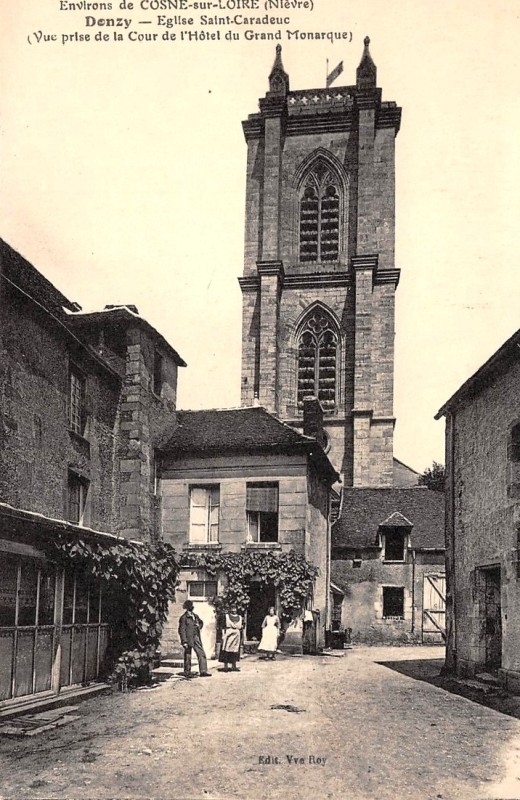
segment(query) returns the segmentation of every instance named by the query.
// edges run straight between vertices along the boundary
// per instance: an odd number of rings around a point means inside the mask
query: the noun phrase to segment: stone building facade
[[[448,623],[447,667],[463,676],[495,671],[510,690],[520,693],[520,588],[519,580],[520,514],[520,358],[520,331],[517,331],[448,401],[437,414],[446,418],[446,467],[447,471],[446,520],[447,610]]]
[[[82,536],[83,540],[113,542],[116,536],[151,541],[157,537],[155,482],[155,444],[165,430],[174,426],[178,367],[185,364],[175,350],[130,306],[107,307],[103,312],[87,314],[61,294],[42,274],[4,242],[0,241],[1,289],[0,364],[0,712],[42,697],[52,697],[98,680],[109,637],[100,584],[86,584],[77,572],[53,561],[52,538],[58,533]]]
[[[365,488],[344,490],[340,515],[333,527],[331,579],[332,633],[348,631],[352,641],[358,643],[420,643],[444,644],[445,635],[444,493],[417,486],[410,488]]]
[[[239,279],[243,295],[242,404],[248,406],[255,401],[291,425],[302,426],[303,397],[315,394],[323,405],[331,460],[347,486],[393,486],[393,427],[394,293],[400,276],[394,262],[395,190],[394,148],[402,112],[395,102],[383,101],[367,40],[354,85],[291,91],[278,46],[266,96],[260,100],[260,110],[242,123],[248,148],[247,167],[245,250],[243,277]]]
[[[0,500],[13,506],[60,519],[69,519],[93,528],[149,540],[156,536],[153,502],[154,463],[154,443],[166,426],[174,425],[178,367],[186,365],[173,348],[137,312],[136,306],[108,306],[100,313],[83,313],[78,305],[69,301],[40,273],[8,245],[0,241],[2,265],[2,303],[0,385],[0,429],[2,440],[2,458],[0,466]],[[80,488],[80,507],[73,520],[69,493],[77,495]]]
[[[280,593],[285,585],[265,584],[252,575],[247,588],[250,599],[246,612],[245,639],[252,641],[261,639],[261,625],[270,605],[274,605],[282,619],[285,637],[282,648],[289,652],[316,652],[325,645],[325,630],[330,624],[329,594],[330,568],[330,489],[338,476],[320,446],[320,416],[317,401],[306,401],[306,434],[302,435],[259,407],[221,410],[178,411],[178,428],[162,445],[158,472],[161,507],[162,535],[182,556],[260,553],[280,556],[295,553],[304,557],[318,572],[305,608],[295,608],[292,620],[283,619]],[[177,627],[184,599],[194,600],[197,614],[204,620],[203,641],[208,655],[215,652],[217,634],[214,599],[224,593],[228,582],[225,567],[212,573],[204,569],[183,569],[162,641],[162,652],[179,653]]]

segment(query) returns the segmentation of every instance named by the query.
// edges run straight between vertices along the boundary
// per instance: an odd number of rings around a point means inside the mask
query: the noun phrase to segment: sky
[[[156,26],[157,12],[119,10],[115,0],[113,13],[62,10],[63,0],[1,0],[0,19],[0,236],[26,257],[67,296],[89,310],[111,303],[132,303],[168,339],[189,365],[179,375],[178,408],[226,407],[240,405],[241,292],[236,278],[242,273],[246,147],[240,125],[267,90],[276,41],[162,41],[161,34],[182,29]],[[291,15],[290,25],[281,25],[283,60],[293,90],[324,87],[327,58],[330,68],[342,60],[345,69],[335,86],[352,84],[367,33],[384,100],[394,100],[404,109],[396,146],[396,265],[402,270],[396,305],[395,456],[419,471],[444,457],[444,422],[432,419],[445,400],[518,328],[519,277],[516,255],[519,249],[520,7],[515,0],[314,0],[313,10],[268,11],[271,16]],[[131,42],[123,28],[123,41],[113,41],[114,28],[86,25],[86,17],[102,18],[131,18],[130,30],[160,32],[156,41]],[[287,40],[286,30],[348,32],[345,40]],[[279,27],[249,26],[257,33]],[[70,41],[88,33],[92,41]],[[108,31],[109,41],[92,40]]]

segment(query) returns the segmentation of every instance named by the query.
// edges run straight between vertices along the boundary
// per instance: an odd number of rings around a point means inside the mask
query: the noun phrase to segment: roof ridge
[[[258,406],[234,406],[232,407],[215,407],[199,409],[177,409],[177,413],[198,413],[216,411],[220,412],[229,411],[242,411],[251,410],[259,408],[265,411],[264,407]]]

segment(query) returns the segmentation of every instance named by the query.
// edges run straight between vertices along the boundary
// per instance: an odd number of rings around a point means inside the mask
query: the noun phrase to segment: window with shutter
[[[190,524],[189,541],[193,544],[200,544],[215,543],[219,541],[219,523],[220,491],[219,486],[192,486],[190,492]]]
[[[247,485],[246,494],[246,508],[248,528],[248,541],[253,542],[278,542],[278,520],[279,494],[278,483],[252,483]]]
[[[87,503],[89,490],[89,481],[73,472],[69,472],[68,479],[68,520],[79,525],[84,525],[88,523],[88,507]]]

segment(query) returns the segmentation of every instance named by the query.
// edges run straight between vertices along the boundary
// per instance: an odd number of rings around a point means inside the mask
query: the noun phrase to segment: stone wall
[[[161,503],[162,537],[180,551],[189,543],[190,486],[220,485],[219,542],[223,550],[230,552],[240,552],[247,539],[246,500],[246,486],[248,481],[277,481],[279,485],[279,532],[278,543],[282,551],[294,549],[305,555],[306,510],[307,500],[306,459],[299,457],[251,457],[196,460],[195,458],[182,460],[175,466],[171,463],[165,463],[160,484]],[[287,467],[292,474],[287,475]]]
[[[138,326],[129,329],[127,333],[127,354],[126,367],[121,396],[121,422],[119,429],[117,454],[119,462],[119,502],[118,529],[125,537],[152,539],[156,536],[155,501],[155,446],[166,429],[174,430],[177,382],[177,367],[163,350],[159,349],[151,337]],[[159,396],[153,392],[153,378],[155,358],[157,353],[162,357],[162,377]]]
[[[6,290],[3,296],[0,367],[0,445],[2,452],[0,463],[0,500],[17,507],[60,519],[67,518],[67,499],[68,471],[72,470],[90,482],[88,524],[103,530],[113,530],[115,526],[114,481],[114,462],[115,432],[120,386],[119,380],[96,364],[88,352],[27,298],[22,299],[14,290]],[[69,430],[68,414],[69,368],[71,362],[85,374],[88,417],[83,437]]]
[[[482,582],[483,570],[495,566],[500,568],[502,641],[502,669],[514,673],[520,672],[520,591],[518,577],[518,533],[520,522],[520,500],[509,496],[510,466],[508,459],[508,444],[511,427],[518,419],[518,387],[520,383],[520,362],[511,363],[508,371],[494,376],[469,402],[449,416],[447,429],[450,434],[447,450],[447,484],[450,488],[449,499],[452,506],[447,513],[447,546],[450,568],[449,590],[453,597],[454,633],[450,659],[464,675],[484,670],[486,663],[486,624],[485,593]]]
[[[165,430],[174,427],[177,378],[177,366],[166,348],[162,347],[162,378],[160,396],[154,394],[152,385],[155,351],[161,347],[139,322],[131,319],[113,337],[108,314],[101,334],[99,326],[84,327],[78,337],[32,300],[8,285],[4,290],[0,339],[0,502],[60,519],[68,518],[68,484],[70,471],[89,483],[83,524],[105,531],[119,531],[129,537],[149,539],[155,537],[154,446]],[[85,382],[84,402],[85,424],[81,434],[71,430],[69,422],[69,373],[71,366],[80,372]]]
[[[342,626],[352,629],[352,642],[369,644],[418,643],[422,642],[424,574],[444,574],[444,559],[442,554],[435,555],[417,553],[414,567],[409,552],[407,562],[402,564],[384,564],[380,550],[375,550],[370,553],[364,550],[356,568],[353,558],[334,561],[334,582],[344,589],[345,595],[342,607]],[[404,587],[404,619],[383,617],[383,586]]]

